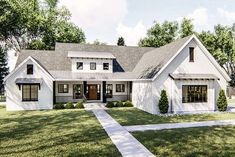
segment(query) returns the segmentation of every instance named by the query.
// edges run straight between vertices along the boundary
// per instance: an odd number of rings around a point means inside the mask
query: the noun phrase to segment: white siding
[[[6,80],[6,87],[5,85],[6,91],[6,108],[8,111],[13,110],[27,110],[48,109],[52,109],[53,107],[53,82],[49,76],[38,66],[33,62],[29,60],[24,64],[13,74]],[[42,78],[43,82],[39,91],[38,92],[38,101],[30,102],[22,102],[22,87],[20,91],[19,88],[15,83],[16,78]],[[34,71],[33,75],[27,75],[27,69],[26,71],[27,64],[33,64],[34,66]]]
[[[112,73],[113,71],[113,66],[112,59],[77,59],[73,58],[72,61],[72,72],[90,73]],[[83,70],[77,70],[77,62],[83,62]],[[95,62],[96,64],[96,70],[90,70],[90,64],[91,62]],[[109,63],[109,70],[103,70],[103,63]]]

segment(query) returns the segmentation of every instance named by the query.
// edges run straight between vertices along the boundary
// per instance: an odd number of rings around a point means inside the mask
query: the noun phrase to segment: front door
[[[97,85],[88,85],[88,99],[91,100],[97,100]]]

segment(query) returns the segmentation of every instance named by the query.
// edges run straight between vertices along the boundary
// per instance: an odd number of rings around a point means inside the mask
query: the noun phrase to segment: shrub
[[[220,90],[218,99],[217,100],[217,106],[219,111],[226,111],[227,109],[228,104],[227,101],[224,90]]]
[[[82,101],[78,101],[75,106],[75,108],[79,108],[80,109],[84,108],[84,104],[83,106],[84,100],[80,100]]]
[[[131,101],[128,100],[124,102],[124,107],[133,107],[133,105]]]
[[[62,103],[58,103],[54,105],[54,109],[64,109],[64,104]]]
[[[164,113],[163,114],[168,112],[169,104],[167,96],[166,90],[162,90],[161,93],[159,103],[159,107],[160,113]]]
[[[119,101],[116,103],[116,107],[123,107],[124,105],[125,104],[121,101]]]
[[[72,102],[68,102],[67,104],[66,102],[65,108],[68,109],[73,109],[74,107],[74,106]]]
[[[110,108],[114,107],[114,102],[110,101],[106,104],[107,109],[108,108]]]

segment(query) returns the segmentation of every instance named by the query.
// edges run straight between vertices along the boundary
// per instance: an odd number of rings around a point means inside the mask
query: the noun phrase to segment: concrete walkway
[[[87,108],[85,108],[89,110],[92,108],[96,108],[91,110],[93,111],[93,112],[113,142],[116,146],[123,157],[154,157],[154,155],[147,149],[137,140],[126,130],[109,115],[103,108],[95,107],[95,104],[93,104],[93,107]],[[89,107],[89,105],[85,105],[85,107]]]
[[[130,132],[139,131],[156,130],[172,129],[179,128],[183,128],[198,127],[215,126],[235,125],[235,119],[231,120],[220,120],[210,121],[194,122],[190,122],[172,123],[162,124],[144,125],[139,125],[127,126],[123,126]]]

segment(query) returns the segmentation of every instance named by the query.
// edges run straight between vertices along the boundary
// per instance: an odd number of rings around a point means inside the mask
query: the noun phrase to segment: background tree
[[[194,25],[192,24],[192,20],[191,19],[183,18],[183,19],[180,26],[180,37],[183,38],[188,36],[194,34]]]
[[[2,0],[0,3],[0,40],[5,42],[8,48],[14,49],[16,52],[20,52],[20,49],[30,48],[35,49],[53,49],[57,40],[61,42],[75,42],[79,43],[81,42],[85,42],[85,36],[81,29],[73,24],[69,22],[71,15],[67,9],[63,7],[61,8],[57,7],[58,0]],[[62,33],[60,32],[65,31]]]
[[[3,80],[6,75],[8,75],[9,69],[7,65],[7,52],[5,48],[1,46],[0,47],[0,93],[3,89]]]
[[[166,21],[162,24],[155,22],[154,26],[151,27],[147,32],[147,36],[139,41],[139,46],[152,47],[159,47],[167,44],[172,42],[176,39],[177,35],[178,27],[178,23],[176,22],[172,22]]]
[[[108,45],[104,42],[102,42],[97,39],[92,43],[95,45]]]
[[[118,40],[117,45],[120,46],[125,46],[125,41],[123,37],[119,37]]]

